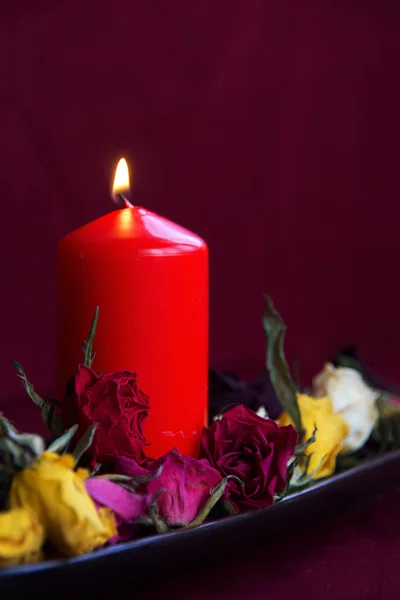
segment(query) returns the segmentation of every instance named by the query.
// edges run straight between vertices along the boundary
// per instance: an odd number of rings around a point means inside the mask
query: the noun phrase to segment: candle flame
[[[128,192],[130,187],[129,172],[127,163],[125,159],[121,158],[118,163],[115,174],[114,182],[113,187],[113,193],[114,195],[126,193]]]
[[[128,199],[124,196],[129,195],[130,191],[130,182],[129,171],[127,163],[125,159],[121,158],[118,163],[115,174],[113,186],[113,197],[117,200],[122,198],[126,206],[132,206]]]

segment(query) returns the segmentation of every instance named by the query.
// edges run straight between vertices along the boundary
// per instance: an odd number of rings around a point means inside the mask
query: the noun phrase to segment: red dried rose
[[[280,427],[274,420],[263,418],[241,405],[226,412],[221,419],[216,421],[209,427],[203,429],[201,443],[200,455],[208,460],[211,465],[225,477],[231,475],[235,476],[243,482],[243,486],[233,479],[229,481],[225,491],[225,496],[238,513],[266,507],[273,504],[274,494],[284,491],[286,484],[287,464],[294,452],[298,439],[297,432],[292,425]]]
[[[88,451],[88,455],[99,462],[112,463],[116,456],[125,456],[141,462],[147,458],[144,451],[145,439],[143,432],[143,426],[149,412],[149,397],[138,388],[136,374],[128,370],[111,373],[101,377],[88,367],[81,365],[74,379],[74,384],[72,392],[67,394],[62,405],[62,420],[65,428],[78,424],[77,438],[83,436],[90,425],[97,423],[97,428],[93,442]]]

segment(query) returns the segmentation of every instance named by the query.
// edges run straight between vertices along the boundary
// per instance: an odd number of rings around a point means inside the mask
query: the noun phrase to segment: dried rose
[[[347,453],[356,451],[364,446],[370,436],[378,418],[377,400],[380,394],[365,383],[360,373],[354,369],[345,367],[336,367],[330,363],[326,363],[322,371],[313,378],[313,394],[317,397],[328,397],[332,405],[334,412],[340,414],[349,427],[348,433],[343,442],[343,452]]]
[[[104,507],[112,510],[115,516],[118,534],[108,542],[113,543],[130,540],[133,536],[137,527],[133,522],[147,514],[152,499],[150,494],[145,491],[140,493],[133,493],[133,490],[129,491],[120,485],[103,477],[91,477],[86,480],[86,489],[94,501],[99,510]]]
[[[206,516],[225,489],[225,485],[219,472],[210,466],[207,460],[198,460],[188,456],[181,456],[178,451],[174,449],[144,468],[133,461],[123,457],[116,462],[116,470],[120,473],[127,475],[135,480],[137,494],[144,495],[149,498],[148,511],[142,515],[154,520],[156,524],[160,525],[164,524],[169,527],[186,526],[194,523],[199,524]]]
[[[126,456],[142,463],[146,457],[144,452],[145,440],[143,433],[143,426],[149,412],[149,397],[138,388],[136,374],[129,371],[121,371],[99,377],[91,368],[81,365],[74,380],[74,387],[71,393],[65,397],[62,407],[62,416],[64,427],[69,427],[75,424],[79,425],[77,437],[81,437],[92,424],[98,424],[92,445],[88,451],[88,455],[98,462],[112,462],[116,456]]]
[[[318,399],[302,394],[297,394],[297,401],[301,416],[302,425],[305,431],[304,439],[309,440],[312,436],[316,428],[315,440],[305,448],[304,454],[309,457],[307,468],[307,473],[314,473],[312,478],[317,479],[329,476],[335,471],[336,463],[336,458],[343,448],[343,442],[347,435],[349,428],[341,416],[333,412],[332,406],[328,398],[322,398]],[[287,413],[282,413],[277,422],[282,426],[286,426],[293,423]]]
[[[282,413],[282,407],[277,398],[276,393],[267,372],[263,371],[259,376],[250,382],[242,381],[234,373],[228,372],[221,372],[211,369],[209,372],[209,413],[210,421],[227,409],[237,405],[243,405],[252,410],[257,411],[261,406],[273,420]]]
[[[200,454],[216,469],[224,476],[235,476],[243,482],[243,488],[237,481],[229,481],[224,495],[238,512],[267,507],[273,503],[274,495],[283,491],[286,486],[287,465],[294,452],[299,437],[292,424],[281,428],[275,421],[258,416],[252,411],[243,406],[238,406],[225,413],[221,420],[217,420],[209,427],[203,429]]]
[[[79,555],[85,553],[105,544],[116,532],[114,517],[109,509],[103,509],[98,512],[92,500],[85,489],[85,481],[89,472],[85,469],[73,470],[75,466],[75,459],[70,455],[66,454],[62,456],[52,452],[46,452],[29,467],[21,471],[14,476],[9,498],[10,508],[23,508],[31,510],[44,526],[46,536],[60,552],[68,556]]]
[[[0,567],[13,566],[24,563],[33,563],[41,560],[42,556],[41,549],[44,539],[44,529],[33,512],[24,508],[16,508],[0,514]]]

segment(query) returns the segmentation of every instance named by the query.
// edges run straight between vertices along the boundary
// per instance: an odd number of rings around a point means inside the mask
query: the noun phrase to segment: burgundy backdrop
[[[0,170],[1,212],[0,261],[2,288],[0,323],[0,402],[21,390],[9,361],[17,357],[42,392],[50,392],[54,382],[55,248],[60,236],[113,208],[109,196],[114,162],[123,154],[135,169],[134,201],[187,227],[208,240],[211,257],[211,361],[214,367],[235,369],[244,376],[254,375],[264,364],[264,342],[261,324],[264,291],[271,294],[289,326],[288,351],[290,359],[300,358],[303,377],[307,380],[340,345],[356,341],[365,359],[383,374],[399,381],[398,356],[400,287],[398,283],[399,227],[399,112],[400,6],[395,0],[200,0],[104,1],[84,0],[23,0],[0,4],[1,125]]]

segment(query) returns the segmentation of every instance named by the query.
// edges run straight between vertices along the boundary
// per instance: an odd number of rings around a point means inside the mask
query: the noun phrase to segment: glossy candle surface
[[[93,368],[104,373],[126,369],[137,372],[139,388],[149,395],[151,408],[145,427],[149,455],[156,457],[176,446],[183,454],[197,455],[201,430],[207,415],[208,341],[208,251],[206,243],[199,237],[179,226],[143,208],[133,207],[114,211],[65,236],[59,243],[57,261],[58,290],[57,345],[57,392],[62,398],[66,384],[82,361],[81,343],[87,338],[95,307],[101,307],[94,346],[97,352]]]

